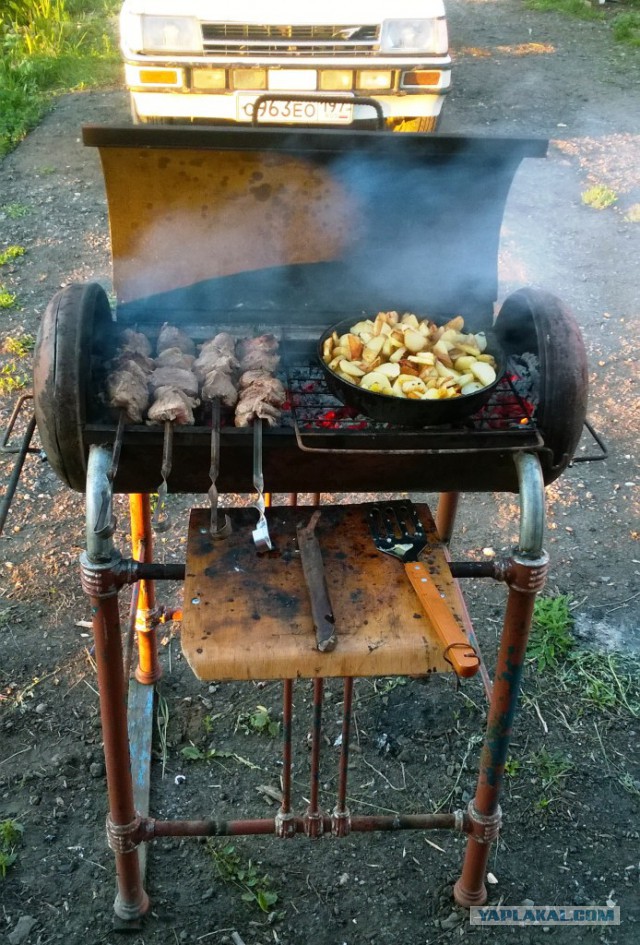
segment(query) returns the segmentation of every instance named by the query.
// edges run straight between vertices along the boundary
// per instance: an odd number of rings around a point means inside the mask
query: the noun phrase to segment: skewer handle
[[[403,564],[407,575],[419,599],[441,642],[445,647],[445,657],[451,664],[457,675],[467,677],[474,676],[480,666],[480,659],[466,637],[443,599],[428,570],[423,563],[414,561]]]

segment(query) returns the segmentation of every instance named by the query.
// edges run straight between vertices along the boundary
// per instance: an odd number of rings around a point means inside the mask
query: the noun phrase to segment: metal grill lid
[[[84,143],[100,148],[109,208],[115,289],[123,314],[132,319],[164,318],[182,310],[192,319],[195,313],[262,311],[272,323],[318,324],[318,313],[350,313],[388,308],[417,311],[435,318],[460,312],[470,328],[490,325],[496,296],[500,229],[509,188],[522,158],[546,155],[546,140],[479,138],[337,130],[148,128],[88,126],[83,129]]]

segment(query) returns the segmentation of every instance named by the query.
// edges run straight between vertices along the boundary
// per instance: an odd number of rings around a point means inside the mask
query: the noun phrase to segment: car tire
[[[436,132],[440,121],[440,115],[436,116],[423,116],[414,118],[392,119],[387,119],[387,126],[394,132],[431,133]]]

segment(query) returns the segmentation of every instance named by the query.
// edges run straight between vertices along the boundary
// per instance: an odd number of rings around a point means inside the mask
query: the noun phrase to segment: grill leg
[[[475,798],[469,805],[468,815],[471,828],[461,875],[454,887],[454,898],[459,905],[467,907],[481,905],[488,899],[484,879],[492,842],[498,835],[501,822],[499,799],[514,717],[516,710],[524,661],[536,595],[544,587],[549,559],[541,545],[544,529],[544,485],[539,461],[530,453],[516,459],[520,483],[521,516],[519,545],[509,565],[507,579],[509,590],[491,700]]]
[[[353,695],[353,677],[344,677],[344,693],[341,749],[339,763],[338,795],[336,806],[333,813],[332,826],[333,833],[337,836],[344,837],[350,832],[350,815],[347,805],[348,769]]]
[[[139,821],[134,805],[127,722],[127,695],[123,667],[123,659],[118,602],[118,586],[113,572],[119,560],[114,551],[111,539],[112,526],[96,531],[97,521],[112,522],[112,493],[107,474],[111,460],[109,452],[101,447],[91,446],[87,477],[87,552],[80,557],[83,589],[90,598],[97,670],[109,805],[107,824],[108,842],[115,855],[117,878],[117,893],[113,909],[121,920],[130,921],[140,918],[149,909],[149,900],[142,883],[136,836]]]
[[[448,545],[452,537],[457,511],[460,493],[456,492],[444,492],[440,494],[435,519],[436,527],[440,538],[443,543]]]
[[[314,678],[313,683],[313,712],[311,756],[311,769],[310,802],[305,817],[305,833],[312,838],[316,838],[321,835],[323,828],[323,818],[319,808],[320,751],[322,734],[321,728],[324,685],[324,678]]]
[[[295,818],[291,811],[292,752],[293,687],[293,679],[284,679],[283,684],[283,762],[282,785],[282,803],[276,819],[276,835],[287,838],[295,836]]]
[[[162,672],[158,657],[157,638],[155,623],[157,616],[155,597],[155,585],[153,581],[141,580],[139,586],[138,604],[136,618],[139,660],[134,676],[141,684],[153,684],[161,677]],[[149,494],[131,494],[129,497],[130,509],[132,553],[137,560],[147,563],[153,560],[153,543]]]

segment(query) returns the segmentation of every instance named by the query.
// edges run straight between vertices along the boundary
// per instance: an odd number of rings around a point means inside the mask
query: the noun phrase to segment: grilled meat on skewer
[[[119,353],[126,353],[139,354],[149,358],[152,353],[152,348],[151,343],[145,334],[127,328],[122,331],[120,337],[120,342]]]
[[[149,395],[146,372],[134,361],[129,361],[122,368],[112,372],[107,379],[107,392],[110,406],[124,411],[127,421],[133,423],[142,423],[144,414],[149,404]]]
[[[115,358],[111,361],[109,366],[111,371],[120,370],[126,370],[133,361],[147,376],[152,373],[156,366],[152,358],[137,352],[125,348],[119,350]]]
[[[193,365],[193,371],[202,382],[208,374],[213,371],[223,372],[230,376],[236,372],[239,367],[239,363],[233,354],[221,352],[217,349],[210,348],[206,351],[203,350],[198,358]]]
[[[201,354],[207,353],[212,349],[222,354],[226,354],[234,356],[235,352],[236,342],[233,336],[225,332],[221,332],[201,345]]]
[[[149,384],[154,395],[158,388],[166,386],[174,387],[184,392],[187,396],[196,398],[198,395],[198,381],[195,375],[192,371],[176,367],[164,367],[155,369],[149,378]]]
[[[187,355],[180,347],[175,347],[166,348],[161,351],[155,359],[155,366],[159,368],[170,367],[178,367],[188,370],[192,369],[195,359],[193,355]]]
[[[232,407],[237,403],[238,397],[238,392],[230,376],[222,371],[212,370],[206,377],[202,386],[201,396],[204,401],[212,401],[218,398],[225,406]]]
[[[253,338],[242,339],[237,348],[240,361],[240,368],[243,372],[247,371],[258,370],[273,372],[277,369],[280,359],[278,353],[278,340],[273,334],[266,334]]]
[[[265,371],[249,371],[242,375],[239,384],[239,398],[235,414],[235,425],[239,427],[249,426],[255,419],[266,420],[270,426],[275,426],[280,417],[280,409],[286,398],[286,393],[284,387],[278,378],[274,377]]]
[[[174,422],[180,425],[194,425],[193,409],[198,403],[197,399],[189,396],[183,391],[176,387],[168,385],[159,387],[155,393],[155,399],[148,412],[148,424]]]
[[[165,322],[160,332],[157,343],[156,348],[158,355],[167,348],[177,347],[188,355],[195,356],[195,347],[194,343],[184,332],[177,328],[172,326]]]

